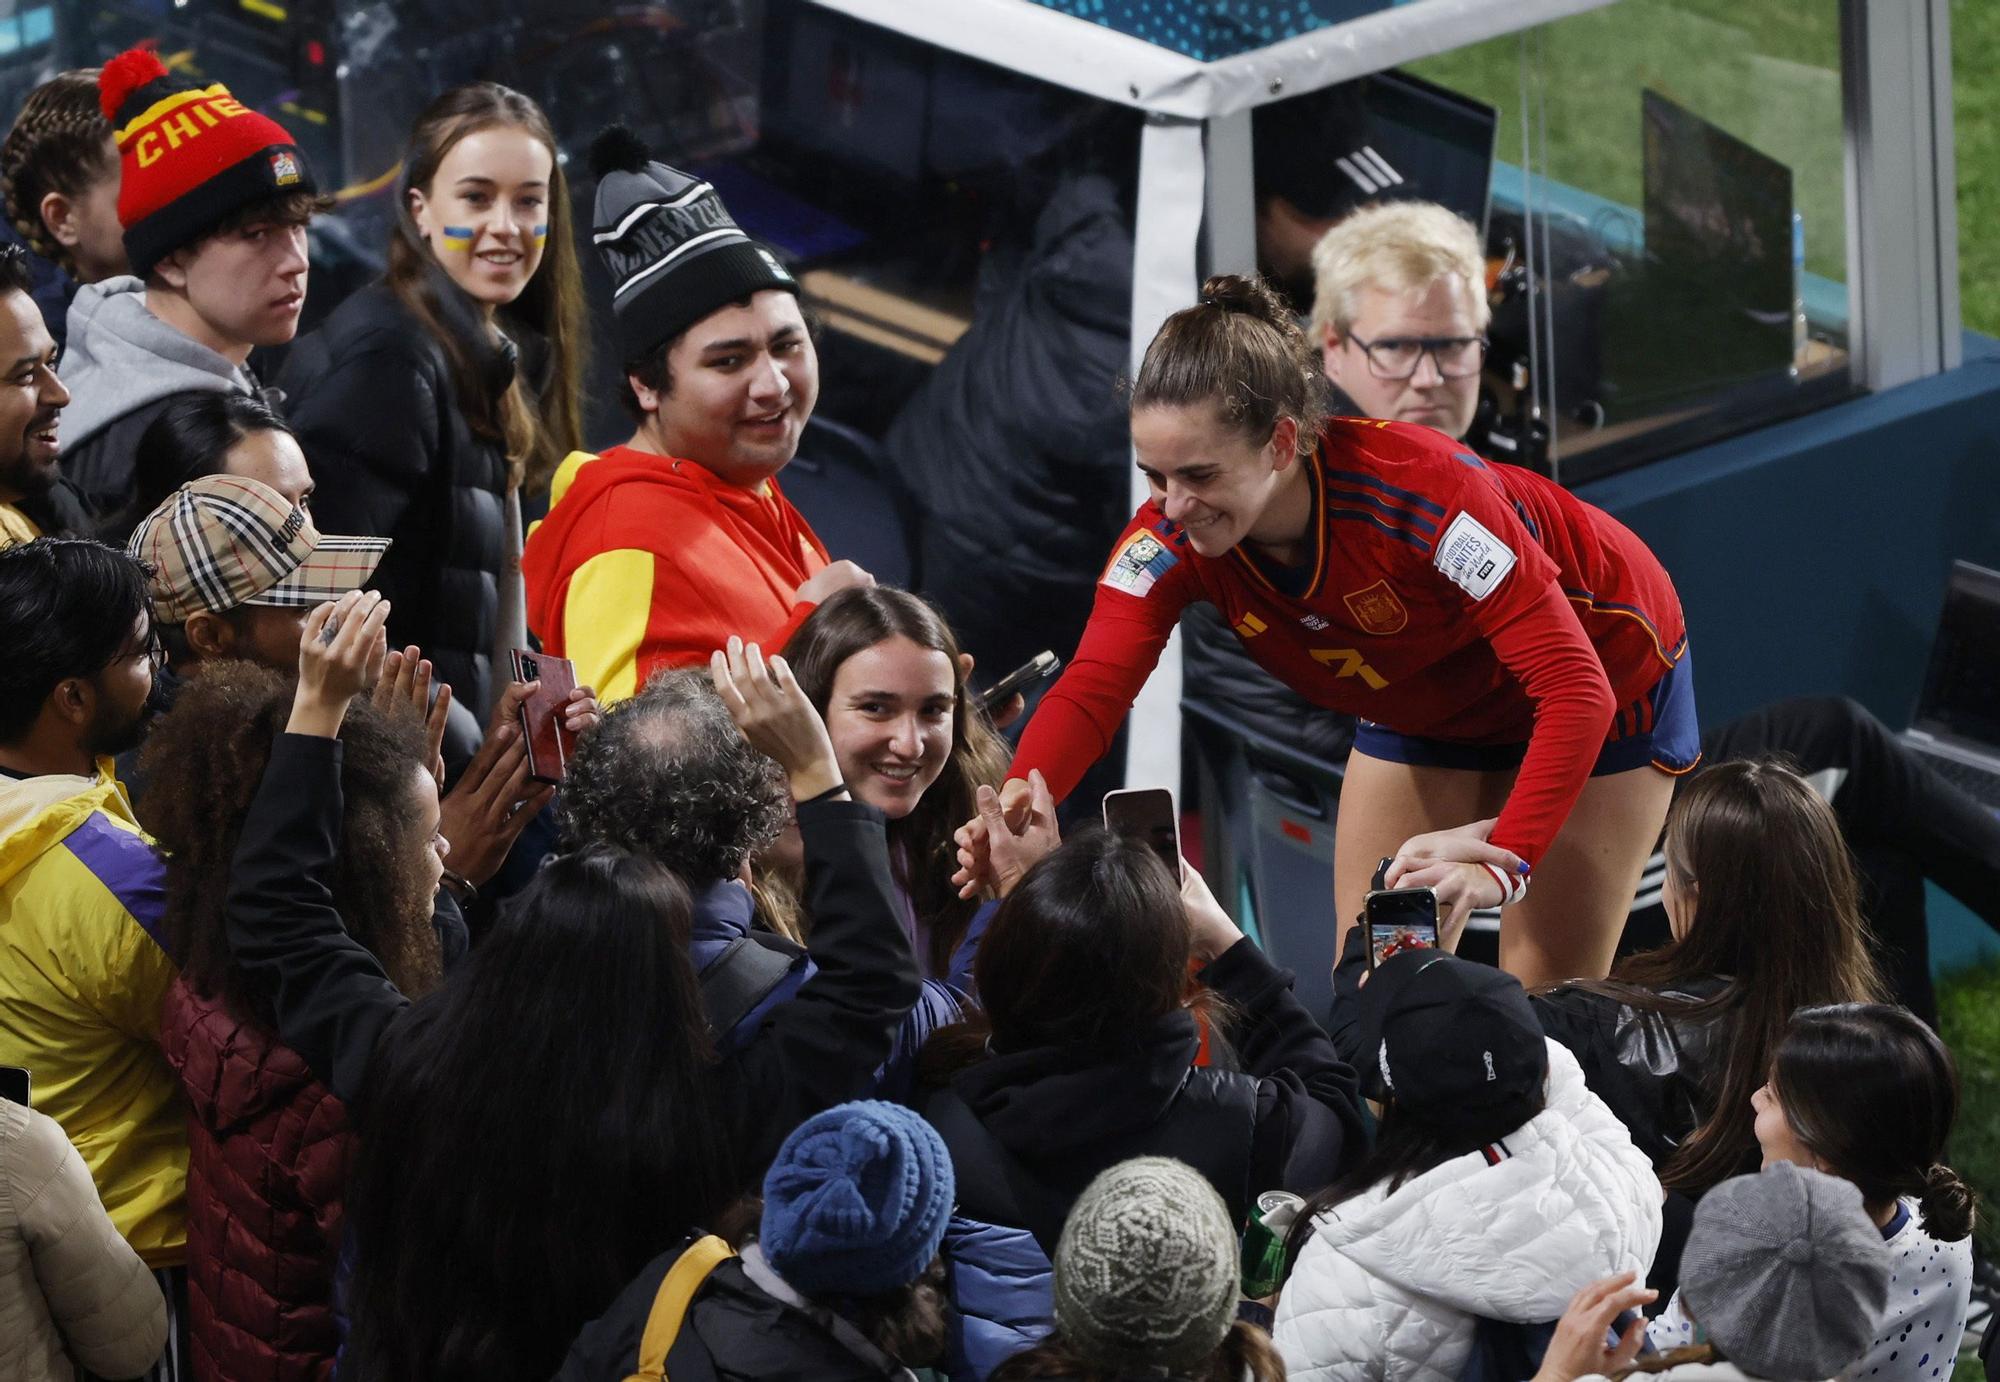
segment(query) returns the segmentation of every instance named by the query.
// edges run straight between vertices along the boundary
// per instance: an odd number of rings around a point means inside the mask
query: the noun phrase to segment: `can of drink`
[[[1243,1236],[1241,1259],[1241,1289],[1245,1299],[1259,1300],[1276,1294],[1283,1279],[1285,1237],[1304,1205],[1302,1197],[1286,1191],[1268,1191],[1259,1195]]]

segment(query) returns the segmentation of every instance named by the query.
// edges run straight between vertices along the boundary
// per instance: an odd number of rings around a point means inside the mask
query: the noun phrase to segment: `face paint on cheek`
[[[469,227],[446,226],[441,229],[443,240],[443,248],[465,252],[471,251],[475,235],[474,229]]]
[[[532,227],[532,238],[538,247],[544,244],[547,238],[548,226],[546,223]]]

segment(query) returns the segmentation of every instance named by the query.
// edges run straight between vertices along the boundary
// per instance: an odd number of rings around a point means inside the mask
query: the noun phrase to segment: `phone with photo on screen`
[[[576,683],[573,663],[568,659],[515,648],[511,653],[513,680],[520,682],[539,682],[536,692],[520,706],[520,727],[526,747],[530,778],[552,786],[561,782],[569,758],[575,751],[575,737],[564,722],[565,707]]]
[[[1371,970],[1392,956],[1413,949],[1436,949],[1439,944],[1437,894],[1433,887],[1370,890],[1364,897],[1364,916],[1368,931],[1368,966]]]
[[[0,1099],[26,1107],[31,1106],[31,1074],[27,1069],[9,1066],[0,1066]]]
[[[1167,788],[1137,788],[1110,791],[1103,799],[1103,819],[1108,830],[1138,840],[1149,847],[1162,861],[1177,884],[1181,877],[1178,820],[1173,793]]]

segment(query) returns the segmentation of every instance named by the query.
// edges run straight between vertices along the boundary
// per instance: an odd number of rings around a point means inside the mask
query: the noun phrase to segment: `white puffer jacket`
[[[1505,1155],[1494,1163],[1481,1151],[1453,1159],[1386,1195],[1379,1186],[1320,1215],[1281,1297],[1272,1333],[1293,1382],[1455,1382],[1468,1356],[1477,1316],[1525,1323],[1557,1320],[1581,1286],[1626,1270],[1647,1271],[1660,1239],[1662,1191],[1650,1164],[1606,1105],[1589,1091],[1569,1050],[1551,1041],[1547,1108],[1501,1144]]]

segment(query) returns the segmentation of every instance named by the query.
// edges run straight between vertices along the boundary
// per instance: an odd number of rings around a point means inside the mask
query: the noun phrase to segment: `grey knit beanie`
[[[1890,1268],[1888,1249],[1852,1183],[1790,1163],[1777,1163],[1757,1174],[1728,1179],[1704,1195],[1695,1212],[1680,1271],[1683,1303],[1722,1355],[1750,1375],[1776,1382],[1801,1382],[1833,1376],[1866,1354],[1886,1306]]]
[[[1188,1370],[1209,1356],[1229,1333],[1239,1295],[1236,1234],[1222,1199],[1203,1177],[1179,1160],[1145,1156],[1124,1162],[1097,1175],[1074,1205],[1059,1240],[1054,1265],[1054,1310],[1060,1336],[1086,1360],[1104,1368]]]

